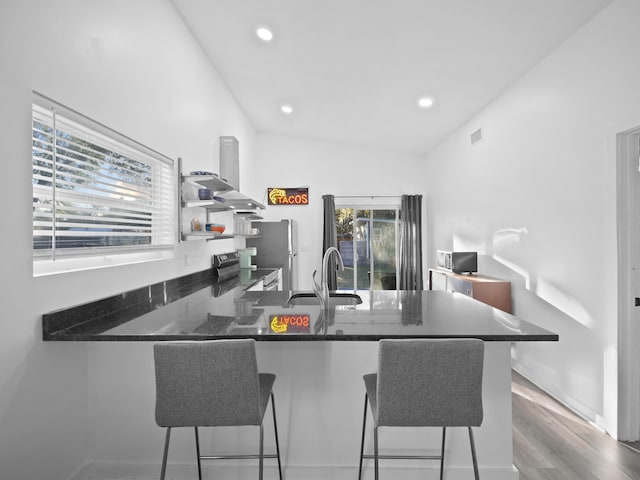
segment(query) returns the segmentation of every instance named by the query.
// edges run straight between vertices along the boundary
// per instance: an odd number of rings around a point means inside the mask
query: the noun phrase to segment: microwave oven
[[[478,271],[477,262],[477,252],[467,252],[445,251],[437,250],[437,266],[442,269],[457,273],[474,273]]]

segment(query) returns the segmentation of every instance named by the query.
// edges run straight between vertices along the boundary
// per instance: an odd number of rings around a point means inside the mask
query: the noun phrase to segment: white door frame
[[[640,215],[640,189],[636,186],[639,181],[636,177],[640,175],[639,154],[640,126],[617,134],[617,190],[618,272],[618,440],[635,441],[640,440],[640,323],[634,300],[636,296],[640,297],[637,282],[639,274],[634,268],[640,268],[640,249],[634,246],[640,245],[640,227],[638,219]]]

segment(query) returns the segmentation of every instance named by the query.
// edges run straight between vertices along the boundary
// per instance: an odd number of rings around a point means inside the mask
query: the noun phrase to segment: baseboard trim
[[[632,441],[620,441],[620,443],[632,450],[638,453],[640,453],[640,441],[630,442]]]
[[[572,402],[570,398],[566,398],[560,395],[560,393],[551,390],[543,386],[541,380],[529,369],[521,363],[512,359],[512,369],[534,385],[550,397],[579,417],[604,433],[607,433],[606,428],[595,420],[600,417],[594,412],[589,410],[585,412]]]

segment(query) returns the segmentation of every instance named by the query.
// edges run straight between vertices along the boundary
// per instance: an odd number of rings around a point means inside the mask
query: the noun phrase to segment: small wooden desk
[[[494,278],[476,274],[459,274],[440,269],[429,269],[428,274],[428,290],[444,290],[462,293],[466,295],[504,311],[512,314],[511,290],[509,281]]]

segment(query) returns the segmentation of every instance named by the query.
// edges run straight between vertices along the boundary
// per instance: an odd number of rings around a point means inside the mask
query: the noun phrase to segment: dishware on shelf
[[[215,173],[206,171],[194,171],[190,172],[190,175],[194,175],[211,176],[219,176]]]
[[[198,189],[198,198],[201,200],[212,200],[214,196],[212,190],[207,188],[202,188]]]
[[[214,223],[207,223],[205,227],[206,227],[206,231],[207,231],[213,232],[221,234],[225,231],[226,227],[224,224]]]

